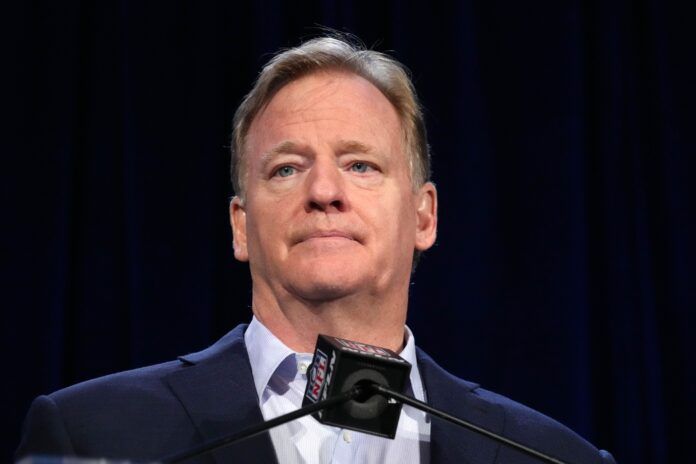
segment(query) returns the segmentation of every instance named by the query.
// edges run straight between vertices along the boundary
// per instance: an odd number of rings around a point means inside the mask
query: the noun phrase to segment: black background
[[[262,65],[276,50],[317,34],[319,24],[355,33],[371,47],[391,53],[411,69],[426,112],[440,202],[440,227],[437,245],[424,256],[414,279],[409,321],[419,344],[451,372],[527,404],[563,422],[625,463],[674,463],[689,455],[686,444],[693,443],[695,348],[689,334],[695,326],[694,173],[694,12],[662,1],[467,1],[442,5],[419,2],[231,2],[77,2],[14,2],[3,14],[4,79],[3,172],[3,382],[1,460],[8,461],[18,442],[21,421],[33,396],[103,374],[162,361],[203,348],[237,324],[250,320],[248,267],[233,260],[227,214],[229,197],[228,150],[232,114]]]

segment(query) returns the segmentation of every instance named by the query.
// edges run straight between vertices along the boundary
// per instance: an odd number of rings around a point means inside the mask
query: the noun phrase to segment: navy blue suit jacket
[[[235,328],[212,346],[200,352],[181,357],[175,361],[111,375],[82,383],[38,398],[33,402],[25,422],[24,432],[16,457],[32,454],[48,454],[154,460],[259,423],[262,419],[243,336],[246,325]],[[531,446],[570,463],[582,464],[615,462],[608,453],[599,451],[571,430],[543,415],[508,399],[450,375],[423,352],[418,350],[418,364],[430,404],[454,415]],[[496,463],[529,464],[539,462],[473,433],[433,418],[431,432],[431,462],[436,463],[452,463],[491,464]],[[270,436],[264,434],[238,444],[210,453],[196,461],[211,463],[252,462],[277,463]]]

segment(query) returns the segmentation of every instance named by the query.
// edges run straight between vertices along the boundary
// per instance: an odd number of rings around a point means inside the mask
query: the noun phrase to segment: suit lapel
[[[214,345],[201,352],[181,357],[180,360],[188,366],[168,376],[166,380],[188,414],[201,437],[201,442],[206,442],[236,432],[263,421],[259,406],[243,336],[246,326],[238,326]],[[217,463],[243,462],[277,463],[274,449],[268,432],[211,453]]]
[[[504,424],[504,415],[501,409],[479,397],[474,390],[479,386],[454,377],[439,366],[422,350],[417,349],[417,357],[420,371],[425,387],[428,403],[435,408],[445,411],[455,416],[494,431],[500,433]],[[491,464],[495,459],[500,445],[476,433],[447,422],[438,418],[432,418],[431,427],[431,464],[449,463],[474,464]]]

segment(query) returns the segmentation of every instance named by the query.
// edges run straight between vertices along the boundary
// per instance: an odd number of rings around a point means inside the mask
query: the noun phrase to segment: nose
[[[306,190],[307,194],[305,207],[308,212],[314,211],[329,212],[342,212],[346,210],[348,206],[345,188],[345,180],[339,168],[336,164],[334,159],[321,159],[318,157],[315,161],[306,179]]]

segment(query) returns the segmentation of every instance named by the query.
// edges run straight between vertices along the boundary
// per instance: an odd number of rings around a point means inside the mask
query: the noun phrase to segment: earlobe
[[[247,238],[246,227],[246,213],[243,201],[239,197],[235,196],[230,203],[229,211],[233,237],[234,257],[241,262],[247,262],[248,260]]]
[[[428,249],[435,243],[437,232],[437,212],[438,208],[436,187],[430,182],[426,182],[420,189],[417,195],[416,204],[417,227],[416,232],[415,248],[419,251],[424,251]]]

